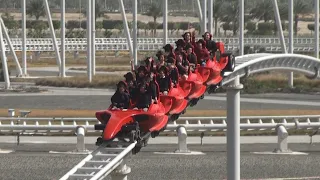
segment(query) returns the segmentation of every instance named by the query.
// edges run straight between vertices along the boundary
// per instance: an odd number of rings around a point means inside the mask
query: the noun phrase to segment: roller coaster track
[[[236,57],[236,61],[237,63],[234,71],[230,73],[225,73],[224,78],[221,84],[224,86],[236,78],[237,76],[245,78],[254,73],[272,70],[284,70],[301,72],[305,74],[308,78],[312,79],[319,78],[319,74],[320,62],[319,60],[310,56],[295,54],[273,54],[264,53],[260,54],[252,54]],[[100,146],[99,148],[89,155],[65,175],[61,180],[70,179],[101,179],[106,176],[117,167],[120,165],[126,155],[130,154],[131,150],[135,148],[135,143],[129,145],[124,148],[109,148],[104,146]],[[113,153],[118,149],[117,153]]]
[[[136,143],[136,142],[128,144],[123,147],[106,148],[104,144],[103,144],[80,162],[59,180],[75,179],[80,180],[90,179],[91,180],[98,180],[102,179],[108,175],[121,164],[124,159],[132,150],[135,147]]]
[[[268,52],[282,52],[280,42],[278,38],[244,38],[244,44],[252,47],[256,46],[260,47],[264,47]],[[96,38],[96,51],[107,50],[129,50],[126,38]],[[43,52],[50,51],[54,51],[53,40],[50,38],[29,38],[26,42],[26,51],[38,51]],[[163,38],[138,38],[138,50],[147,51],[155,51],[161,49],[163,45]],[[310,38],[294,38],[294,52],[309,52],[314,51],[314,39]],[[86,51],[87,42],[87,38],[66,38],[66,51]],[[238,50],[239,42],[238,38],[215,38],[216,42],[217,41],[225,42],[225,47],[227,51],[233,51]],[[15,51],[22,51],[22,40],[19,38],[12,38],[11,40],[13,47]],[[168,43],[172,44],[179,39],[177,38],[169,38]],[[57,43],[60,51],[61,40],[57,37]],[[6,51],[9,51],[9,47],[7,41],[3,41],[5,42]],[[286,43],[289,41],[286,39]]]

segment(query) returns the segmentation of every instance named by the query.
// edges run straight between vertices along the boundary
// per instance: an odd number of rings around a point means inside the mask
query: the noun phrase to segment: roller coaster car
[[[169,120],[176,120],[180,115],[184,113],[188,105],[188,101],[184,98],[189,94],[190,90],[187,89],[185,92],[178,84],[176,87],[171,87],[171,88],[167,95],[160,94],[160,100],[162,104],[164,104],[166,110],[166,114],[170,115],[171,119]],[[167,105],[171,104],[170,105],[170,106]]]
[[[197,71],[201,76],[203,80],[207,86],[216,85],[217,85],[222,81],[224,72],[231,72],[234,70],[235,66],[235,59],[234,55],[231,54],[233,53],[226,53],[225,50],[223,42],[217,42],[216,45],[218,50],[217,50],[213,59],[213,61],[209,60],[207,62],[205,67],[199,67],[198,66]]]
[[[102,124],[95,124],[95,130],[103,130],[102,136],[97,139],[96,145],[99,146],[104,142],[111,144],[115,142],[114,140],[116,137],[119,141],[126,142],[132,142],[137,141],[137,144],[135,150],[137,152],[142,148],[140,147],[145,146],[150,136],[154,138],[159,135],[159,133],[165,129],[168,121],[168,116],[165,115],[165,108],[161,102],[156,103],[158,104],[151,104],[148,111],[128,109],[126,110],[112,110],[110,106],[107,110],[97,111],[96,113],[96,117]],[[129,141],[125,140],[129,138]]]

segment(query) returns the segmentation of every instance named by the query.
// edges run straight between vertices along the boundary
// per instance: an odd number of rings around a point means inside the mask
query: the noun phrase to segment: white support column
[[[76,130],[77,140],[76,151],[79,152],[84,152],[86,151],[85,144],[85,128],[81,126],[79,128],[78,126]]]
[[[203,31],[202,35],[203,34],[208,30],[207,27],[207,0],[203,0],[203,2],[202,6],[203,4],[202,9],[202,18],[203,16],[202,20],[203,26],[202,33]]]
[[[209,0],[208,13],[208,30],[212,35],[214,34],[213,27],[213,5],[214,1],[213,0]]]
[[[280,40],[283,53],[287,53],[286,44],[285,46],[285,41],[283,33],[281,21],[280,17],[279,10],[277,2],[277,0],[272,0],[275,16],[276,24],[278,29],[279,35]]]
[[[185,127],[181,126],[180,125],[177,129],[178,143],[178,149],[174,152],[181,153],[188,153],[190,152],[187,147],[187,132]]]
[[[125,12],[124,3],[123,5],[123,0],[118,0],[119,2],[120,9],[124,25],[124,29],[126,33],[127,43],[128,41],[129,51],[132,58],[133,56],[133,50],[131,38],[129,29],[126,16]]]
[[[289,13],[289,21],[288,19],[289,23],[289,53],[293,54],[293,30],[294,32],[293,27],[293,15],[294,17],[293,8],[294,10],[293,0],[288,0],[289,10],[288,15]],[[293,72],[290,72],[288,76],[288,83],[289,87],[293,88]]]
[[[288,148],[288,144],[287,140],[288,136],[288,133],[286,129],[283,125],[281,125],[276,128],[276,129],[278,137],[278,140],[277,149],[274,150],[274,152],[279,153],[287,153],[291,151]]]
[[[131,168],[126,165],[126,159],[123,159],[123,160],[119,166],[113,171],[110,173],[111,177],[112,180],[127,180],[127,175],[131,173]]]
[[[61,71],[60,76],[62,77],[66,77],[65,70],[65,57],[66,59],[65,54],[65,0],[61,0],[60,4],[61,12],[61,36],[60,34],[61,38],[61,48],[60,46],[61,52],[61,69],[60,67]]]
[[[17,75],[19,77],[21,77],[23,74],[19,61],[14,49],[10,38],[6,28],[3,22],[3,20],[0,16],[0,21],[2,30],[4,35],[5,35],[6,40],[11,52],[11,53],[13,56],[14,61],[16,65]]]
[[[239,33],[240,33],[239,36],[239,52],[240,56],[243,55],[244,55],[244,0],[239,0],[239,30],[240,28]]]
[[[22,21],[22,28],[21,26],[22,32],[22,59],[23,71],[23,75],[26,76],[27,76],[27,63],[26,46],[26,0],[21,0],[21,5]]]
[[[138,0],[133,0],[133,52],[134,66],[135,68],[138,64],[138,60],[137,55],[138,51],[136,50],[138,49],[137,42],[138,29],[137,24],[137,14],[138,10],[137,3]]]
[[[203,20],[203,17],[201,4],[200,0],[196,0],[197,2],[197,6],[199,19],[199,23],[201,28],[201,31],[203,31],[203,22],[202,24]],[[199,33],[201,33],[200,31]]]
[[[56,58],[57,64],[59,68],[59,76],[61,73],[61,61],[60,56],[59,49],[55,33],[53,25],[50,11],[49,7],[48,0],[44,0],[44,4],[47,16],[50,29],[51,34],[54,47],[56,54]]]
[[[242,86],[244,85],[240,84],[239,75],[235,80],[230,83],[227,88],[227,179],[230,180],[240,180],[240,90],[244,87]]]
[[[163,30],[164,34],[163,39],[163,45],[166,45],[167,44],[168,36],[168,0],[162,0],[164,1],[163,6]]]
[[[96,33],[95,26],[96,26],[95,13],[96,0],[91,0],[92,6],[91,5],[92,11],[92,35],[91,33],[92,38],[91,40],[92,42],[91,47],[92,45],[91,49],[91,53],[92,57],[91,56],[92,64],[92,75],[95,75],[96,64],[95,59],[96,58],[95,55],[95,31]]]
[[[2,28],[0,28],[0,46],[2,65],[2,69],[4,77],[5,83],[5,89],[9,89],[10,87],[10,81],[8,69],[7,62],[7,58],[5,52],[4,38],[3,37]]]
[[[314,0],[315,14],[315,24],[314,29],[315,27],[314,31],[315,30],[315,56],[317,58],[319,58],[319,0]]]
[[[90,0],[88,0],[87,3],[87,9],[86,13],[87,17],[87,25],[86,23],[87,29],[87,62],[87,73],[89,82],[92,82],[92,54],[91,56],[92,50],[92,11],[91,13],[92,8],[92,4]]]

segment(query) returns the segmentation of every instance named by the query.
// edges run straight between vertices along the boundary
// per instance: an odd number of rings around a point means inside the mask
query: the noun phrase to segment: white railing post
[[[76,151],[79,152],[84,152],[86,151],[85,146],[85,128],[81,126],[77,127],[76,131],[77,139],[77,143],[76,147],[77,147]]]
[[[120,165],[111,173],[110,173],[112,180],[127,180],[127,176],[130,172],[131,174],[131,168],[127,166],[125,161],[127,160],[124,158]]]
[[[14,117],[15,115],[15,109],[8,109],[8,117]]]
[[[286,129],[283,125],[281,125],[276,128],[276,129],[278,137],[278,140],[277,149],[274,150],[274,152],[279,153],[283,153],[290,152],[290,150],[288,148],[288,144],[287,140],[288,136],[288,133]]]
[[[177,128],[178,144],[178,149],[174,152],[181,153],[186,153],[190,152],[187,147],[187,132],[185,127],[183,126],[178,126]]]

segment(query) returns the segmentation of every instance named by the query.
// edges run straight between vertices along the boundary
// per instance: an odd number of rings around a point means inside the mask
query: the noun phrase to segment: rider
[[[148,57],[144,60],[145,66],[148,72],[156,72],[156,70],[154,60],[152,57]]]
[[[170,44],[166,44],[163,48],[165,52],[165,56],[167,60],[169,57],[175,58],[174,49],[174,47]]]
[[[165,95],[167,95],[171,87],[171,81],[169,76],[168,75],[168,70],[165,66],[161,66],[158,71],[157,82],[159,86],[160,92],[164,94]]]
[[[126,84],[128,85],[128,91],[130,95],[130,97],[133,97],[137,84],[136,86],[136,82],[134,76],[132,72],[129,72],[124,75]]]
[[[198,40],[196,44],[197,46],[195,48],[195,53],[197,57],[197,62],[202,65],[200,66],[205,66],[206,64],[206,62],[209,58],[210,60],[210,54],[206,47],[205,46],[205,41],[203,39],[199,39],[201,40]]]
[[[158,85],[155,79],[156,79],[155,76],[155,75],[152,71],[146,78],[147,87],[149,92],[151,93],[152,97],[152,103],[157,103],[158,101]]]
[[[210,55],[214,56],[216,51],[217,51],[217,48],[216,43],[213,39],[212,41],[212,34],[208,33],[210,32],[206,32],[202,35],[204,42],[205,40],[206,47],[210,53]]]
[[[176,47],[175,52],[184,52],[184,49],[187,43],[183,40],[181,39],[179,39],[179,40],[175,42],[177,49]]]
[[[169,57],[167,61],[167,66],[169,70],[169,76],[174,87],[176,87],[177,84],[179,79],[179,73],[177,68],[175,64],[176,64],[176,60],[174,58],[170,57]]]
[[[189,63],[187,59],[185,58],[187,57],[184,58],[185,53],[181,54],[177,54],[176,59],[177,57],[176,65],[178,69],[178,71],[182,78],[186,79],[188,77]]]
[[[196,68],[197,66],[197,58],[194,52],[193,51],[193,46],[191,44],[187,44],[185,48],[187,56],[187,59],[189,62],[190,67]]]
[[[117,85],[117,89],[115,93],[111,98],[112,107],[113,111],[115,109],[128,109],[130,101],[130,96],[127,91],[126,93],[127,85],[124,81],[120,81]]]
[[[136,74],[136,81],[137,85],[143,82],[144,81],[145,81],[146,76],[148,73],[148,71],[146,67],[145,66],[141,66],[137,69]]]
[[[134,109],[136,110],[137,109],[143,109],[144,111],[148,111],[148,109],[150,106],[152,102],[152,96],[150,91],[148,91],[148,88],[146,82],[144,82],[138,85],[138,91],[139,89],[137,96],[138,96],[136,106]]]
[[[165,66],[165,53],[164,52],[160,50],[161,51],[158,51],[156,55],[158,59],[158,61],[156,65],[157,67],[156,68],[158,72],[159,68],[159,67],[164,66]]]

